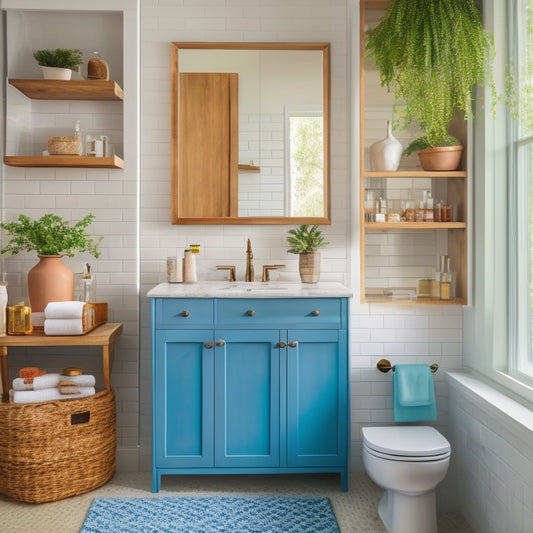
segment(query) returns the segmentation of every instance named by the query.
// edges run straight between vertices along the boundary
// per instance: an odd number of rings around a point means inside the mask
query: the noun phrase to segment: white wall
[[[98,295],[110,301],[113,320],[126,322],[125,334],[119,341],[112,378],[119,400],[119,454],[122,467],[134,469],[138,466],[130,453],[140,441],[141,470],[151,469],[151,393],[149,301],[144,296],[149,288],[165,279],[165,258],[193,242],[200,242],[199,271],[201,280],[225,275],[215,270],[216,264],[236,264],[240,279],[244,275],[246,238],[252,238],[256,268],[265,263],[286,263],[286,275],[297,277],[297,258],[286,253],[285,237],[288,226],[174,226],[170,225],[170,42],[193,40],[218,41],[307,41],[331,43],[332,127],[331,135],[332,225],[323,227],[330,245],[323,250],[322,279],[339,281],[352,286],[356,295],[351,303],[351,379],[352,387],[351,438],[352,470],[362,470],[360,429],[365,425],[392,423],[392,377],[375,370],[376,361],[385,355],[394,362],[438,362],[441,369],[462,367],[462,310],[453,308],[372,306],[359,304],[358,207],[358,137],[351,124],[357,124],[357,33],[355,1],[337,0],[198,0],[190,3],[179,0],[140,0],[141,29],[140,46],[141,99],[140,106],[141,135],[140,154],[128,140],[133,130],[130,123],[125,123],[125,170],[49,169],[25,169],[3,168],[6,193],[2,200],[10,215],[23,211],[33,215],[47,209],[77,217],[89,210],[96,213],[95,233],[104,235],[104,254],[97,263]],[[125,122],[134,120],[136,111],[131,76],[136,67],[135,45],[125,35]],[[25,273],[32,264],[31,258],[18,258],[8,262],[8,275],[15,286],[23,287]],[[436,376],[440,428],[447,433],[447,387],[439,371]],[[124,33],[135,32],[135,22],[129,14]],[[141,162],[139,191],[134,170],[137,156]],[[136,284],[136,269],[140,264],[140,291]],[[94,357],[84,360],[92,368],[97,366]],[[140,228],[137,227],[137,201],[140,205]],[[111,10],[117,0],[106,3]],[[140,296],[139,317],[136,305]]]
[[[378,359],[385,355],[395,362],[437,362],[443,368],[460,368],[462,364],[462,309],[431,307],[395,307],[358,305],[358,190],[357,161],[350,162],[350,149],[357,155],[357,136],[351,137],[350,113],[357,108],[357,86],[350,88],[351,74],[357,72],[357,51],[351,49],[351,26],[355,3],[338,0],[272,0],[267,3],[257,0],[238,1],[200,0],[193,3],[141,1],[142,114],[141,263],[142,293],[165,278],[165,257],[192,242],[202,242],[202,251],[198,259],[202,278],[219,276],[214,269],[217,264],[235,263],[241,279],[244,271],[246,238],[253,240],[255,265],[270,262],[284,263],[290,273],[297,273],[296,258],[286,254],[285,237],[287,226],[170,226],[170,180],[169,140],[170,78],[170,41],[307,41],[331,43],[332,83],[332,225],[323,228],[331,245],[323,250],[323,280],[337,280],[353,286],[356,296],[352,301],[351,352],[352,412],[352,470],[362,469],[360,432],[362,425],[392,423],[392,393],[391,376],[379,373],[374,366]],[[149,316],[148,301],[142,305],[141,329],[141,439],[144,468],[150,468],[150,405]],[[439,409],[439,425],[446,432],[447,414],[447,388],[438,372],[436,378]]]
[[[109,62],[111,78],[119,82],[125,93],[124,102],[50,101],[30,100],[8,85],[6,93],[7,129],[6,150],[9,155],[25,155],[45,149],[47,136],[70,134],[78,118],[83,130],[92,129],[109,132],[125,162],[125,169],[30,168],[2,167],[1,218],[10,221],[23,213],[35,219],[50,211],[76,222],[91,211],[96,217],[90,228],[92,234],[102,236],[101,257],[97,260],[88,254],[64,261],[76,270],[88,261],[97,281],[97,300],[109,302],[109,321],[125,323],[123,334],[116,342],[111,382],[116,392],[118,421],[118,468],[137,469],[139,422],[138,379],[139,356],[138,343],[138,208],[138,96],[137,69],[138,47],[136,3],[129,0],[97,1],[91,4],[93,12],[87,12],[85,3],[72,4],[63,0],[49,0],[43,13],[43,3],[30,0],[2,0],[0,5],[7,15],[6,51],[9,62],[5,75],[24,78],[41,77],[31,52],[36,49],[61,47],[82,48],[86,61],[93,50],[100,50]],[[67,366],[81,366],[85,372],[97,374],[97,385],[102,386],[101,349],[89,348],[81,350],[51,348],[30,350],[10,349],[10,379],[21,366],[34,365],[52,372]],[[27,272],[36,262],[35,254],[24,253],[11,258],[0,257],[0,271],[7,273],[9,304],[27,300]],[[26,143],[18,142],[22,139],[31,139]]]

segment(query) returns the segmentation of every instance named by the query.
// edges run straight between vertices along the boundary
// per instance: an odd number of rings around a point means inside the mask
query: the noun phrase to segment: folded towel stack
[[[48,303],[44,311],[44,331],[46,335],[82,335],[84,331],[83,316],[85,302],[75,301],[66,301],[64,302],[52,302]]]
[[[13,380],[13,388],[11,398],[14,403],[27,403],[76,398],[95,395],[95,376],[82,374],[80,369],[78,375],[67,375],[55,373],[48,374],[41,370],[33,367],[28,367],[19,371],[19,377]]]

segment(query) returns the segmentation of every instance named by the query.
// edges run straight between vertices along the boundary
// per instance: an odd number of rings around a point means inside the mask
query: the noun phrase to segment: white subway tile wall
[[[117,399],[119,450],[137,450],[139,429],[138,373],[138,340],[139,318],[138,312],[137,175],[132,159],[124,169],[48,168],[20,168],[3,166],[2,217],[10,221],[22,213],[36,219],[46,213],[55,213],[70,221],[78,221],[91,211],[96,217],[89,229],[91,234],[102,237],[100,258],[96,259],[88,254],[78,254],[72,259],[62,259],[75,271],[81,272],[85,263],[89,263],[96,280],[96,300],[109,302],[109,321],[124,323],[123,335],[116,342],[111,380]],[[82,137],[88,132],[108,135],[118,155],[124,156],[127,134],[123,133],[124,109],[134,114],[137,108],[133,99],[118,102],[43,100],[29,99],[12,86],[6,85],[6,155],[40,155],[46,150],[48,137],[61,135],[72,136],[77,119]],[[113,79],[123,86],[122,51],[122,16],[118,11],[113,13],[60,13],[31,10],[22,14],[10,10],[6,42],[8,59],[17,58],[8,62],[8,76],[26,78],[39,77],[32,71],[38,67],[28,50],[53,46],[55,35],[53,27],[61,26],[63,37],[71,42],[99,41],[103,31],[109,50],[107,55]],[[27,349],[17,348],[10,351],[9,371],[11,380],[22,366],[38,366],[50,372],[58,371],[67,366],[81,366],[85,373],[96,374],[99,389],[103,386],[100,348],[69,348]],[[9,304],[27,301],[27,272],[38,261],[34,253],[23,253],[11,258],[0,257],[1,271],[7,273]],[[119,468],[137,468],[137,459],[131,458],[124,462],[119,452],[118,460]],[[124,51],[125,60],[135,62],[135,53]],[[24,26],[24,38],[16,31]],[[131,156],[131,132],[128,131]],[[2,243],[6,242],[7,236],[2,234]]]
[[[533,447],[531,441],[532,414],[520,405],[512,406],[513,400],[504,397],[496,390],[484,386],[483,400],[460,381],[451,378],[450,386],[449,414],[450,418],[452,453],[450,476],[455,478],[457,483],[459,508],[462,514],[476,530],[485,533],[499,533],[503,532],[526,533],[533,530]],[[517,423],[513,418],[520,412],[525,412],[521,423]],[[509,412],[501,409],[500,405],[510,406]],[[529,418],[529,425],[523,422]]]
[[[214,270],[217,264],[230,262],[236,265],[238,278],[243,280],[246,239],[251,237],[256,265],[268,262],[281,262],[287,266],[279,275],[286,279],[298,279],[296,257],[286,253],[285,236],[288,226],[170,226],[169,221],[169,129],[170,41],[307,41],[331,43],[332,117],[331,139],[332,225],[323,227],[330,245],[322,250],[322,279],[338,281],[352,285],[356,294],[351,310],[351,380],[352,384],[351,439],[352,470],[362,470],[360,429],[363,425],[392,422],[391,375],[380,374],[374,366],[380,357],[387,356],[394,362],[407,361],[430,363],[438,362],[442,369],[462,367],[462,309],[434,307],[411,308],[358,305],[358,246],[350,247],[351,234],[358,234],[357,218],[351,228],[352,211],[358,211],[358,174],[350,168],[350,108],[354,91],[349,90],[350,69],[356,69],[356,59],[350,52],[350,17],[357,4],[343,0],[298,0],[248,1],[198,0],[193,2],[141,3],[142,64],[142,77],[141,280],[141,294],[165,278],[165,260],[167,255],[182,251],[189,242],[201,242],[201,252],[198,261],[201,279],[221,279],[227,274]],[[370,259],[377,265],[382,254],[394,247],[404,253],[394,259],[387,257],[384,267],[408,273],[419,265],[425,278],[436,268],[437,238],[434,233],[420,236],[416,231],[414,235],[392,234],[387,242],[377,246]],[[149,315],[149,303],[143,300],[141,308],[141,466],[150,468],[150,407],[151,403]],[[439,409],[439,425],[445,426],[447,419],[447,391],[438,372],[435,376]],[[375,120],[376,141],[385,135],[385,115],[382,111]],[[423,255],[413,257],[413,245],[422,239],[424,247]],[[258,185],[258,175],[241,175],[251,184]],[[410,274],[413,280],[421,274]]]
[[[283,279],[297,279],[297,257],[288,253],[284,235],[291,226],[174,226],[170,224],[170,41],[304,41],[331,42],[331,190],[332,224],[323,228],[330,245],[322,250],[322,280],[338,281],[352,286],[356,295],[351,304],[351,469],[362,470],[360,428],[365,425],[392,422],[391,374],[379,374],[374,365],[384,355],[394,363],[410,361],[439,364],[441,369],[462,367],[462,342],[461,309],[434,307],[395,307],[359,305],[358,184],[357,160],[349,161],[352,148],[357,156],[357,123],[352,137],[350,115],[357,106],[357,88],[350,89],[351,71],[358,72],[356,51],[351,50],[351,31],[358,31],[351,18],[357,10],[356,2],[343,0],[189,0],[141,0],[141,166],[140,189],[125,160],[125,170],[20,168],[4,167],[5,216],[10,219],[22,212],[34,217],[50,210],[75,221],[91,210],[96,216],[92,231],[103,236],[101,259],[90,262],[96,275],[98,296],[110,302],[111,320],[125,322],[125,332],[117,344],[112,379],[118,400],[119,457],[125,457],[122,468],[137,468],[134,450],[140,441],[141,469],[151,468],[151,368],[150,303],[144,294],[154,285],[166,279],[166,256],[179,254],[193,241],[202,245],[198,263],[200,279],[221,279],[227,274],[216,270],[216,264],[236,264],[238,279],[243,279],[247,237],[252,240],[256,265],[275,262],[287,265],[278,275]],[[436,235],[394,234],[388,236],[377,234],[370,248],[369,265],[379,277],[385,268],[409,274],[418,264],[426,275],[435,267]],[[32,127],[46,128],[51,114],[60,113],[62,125],[68,125],[70,115],[82,114],[84,128],[109,127],[113,132],[120,119],[114,105],[89,107],[81,103],[65,108],[49,103],[40,105]],[[30,254],[5,260],[11,300],[25,299],[25,273],[36,262]],[[439,373],[435,374],[439,411],[439,427],[447,423],[447,391]],[[99,372],[99,359],[90,354],[81,363],[87,371]],[[424,240],[424,254],[413,259],[413,246],[418,239]],[[384,136],[383,116],[378,117],[375,129],[377,140]],[[140,288],[136,284],[136,270],[140,260]],[[64,354],[65,366],[72,365],[71,354]],[[403,253],[394,257],[387,252],[394,247]],[[38,354],[27,358],[44,364]],[[62,366],[61,357],[53,365]]]

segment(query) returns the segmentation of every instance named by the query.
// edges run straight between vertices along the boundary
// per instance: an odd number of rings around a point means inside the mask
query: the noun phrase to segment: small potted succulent
[[[58,48],[54,50],[48,49],[37,50],[33,54],[33,56],[41,67],[43,72],[44,79],[53,79],[70,80],[72,75],[72,71],[79,71],[79,66],[82,62],[82,52],[78,49],[68,49]]]
[[[0,250],[0,254],[13,255],[23,252],[36,252],[40,260],[28,273],[28,291],[32,312],[41,312],[49,301],[68,301],[73,299],[73,271],[61,262],[62,256],[74,257],[75,252],[87,252],[97,258],[101,255],[98,249],[99,239],[91,238],[85,229],[93,222],[94,215],[88,214],[80,221],[72,225],[59,216],[52,214],[46,214],[37,220],[32,220],[21,213],[16,221],[6,222],[0,222],[0,228],[6,231],[12,238]]]
[[[320,253],[317,252],[318,249],[329,244],[324,238],[317,225],[310,226],[304,223],[297,228],[288,231],[287,242],[289,246],[288,253],[299,254],[299,272],[302,283],[315,283],[319,281],[320,273]]]

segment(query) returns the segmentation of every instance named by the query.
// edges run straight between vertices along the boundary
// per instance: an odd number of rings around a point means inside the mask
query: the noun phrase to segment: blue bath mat
[[[80,533],[284,533],[339,533],[339,529],[328,498],[236,497],[155,497],[153,498],[124,498],[94,499]]]

